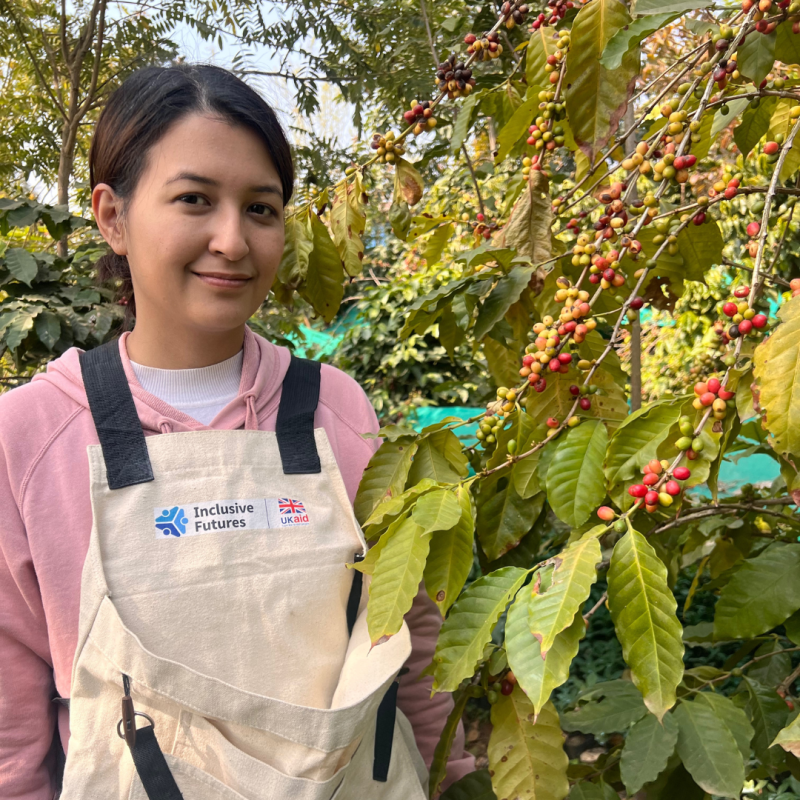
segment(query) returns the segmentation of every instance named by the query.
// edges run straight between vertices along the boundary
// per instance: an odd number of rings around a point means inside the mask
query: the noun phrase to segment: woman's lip
[[[250,279],[249,277],[229,276],[225,276],[218,274],[213,274],[193,273],[205,283],[209,285],[224,288],[239,288],[245,285]]]

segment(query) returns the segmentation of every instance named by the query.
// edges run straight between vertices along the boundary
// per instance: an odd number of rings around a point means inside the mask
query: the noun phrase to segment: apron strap
[[[394,681],[389,688],[380,703],[377,714],[374,747],[373,780],[380,782],[387,782],[388,774],[391,760],[395,723],[397,702],[398,682]]]
[[[79,359],[84,384],[106,467],[108,484],[111,490],[154,480],[153,473],[143,431],[121,360],[118,340],[113,340],[105,344],[80,354]]]
[[[314,434],[314,416],[319,399],[321,363],[299,358],[292,355],[289,368],[284,379],[276,426],[277,438],[284,474],[298,474],[321,473],[321,467]]]
[[[353,578],[346,608],[346,618],[348,630],[348,636],[351,636],[357,617],[362,594],[363,580],[363,574],[358,570],[353,569]],[[364,560],[364,556],[358,552],[354,557],[354,562],[357,563]]]
[[[130,750],[135,767],[149,800],[184,800],[177,785],[157,740],[152,725],[148,725],[136,730],[135,746]]]

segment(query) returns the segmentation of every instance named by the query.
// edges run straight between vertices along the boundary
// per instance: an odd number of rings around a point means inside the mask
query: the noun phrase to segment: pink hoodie
[[[79,349],[71,348],[26,385],[0,396],[0,684],[0,799],[49,800],[53,797],[51,744],[57,712],[61,739],[66,748],[69,735],[68,711],[53,702],[53,696],[69,697],[72,663],[77,641],[80,580],[92,523],[86,445],[99,443],[80,374]],[[145,391],[137,382],[125,348],[126,333],[120,339],[120,352],[145,435],[176,431],[243,428],[247,411],[257,414],[259,430],[275,430],[282,381],[289,365],[290,353],[248,330],[245,335],[242,377],[238,396],[207,427]],[[380,426],[369,400],[357,382],[339,369],[323,364],[315,424],[325,428],[352,503],[363,472],[381,439],[362,439],[360,432],[377,432]],[[407,617],[414,649],[399,691],[399,706],[411,720],[421,753],[428,765],[452,702],[448,694],[430,698],[431,678],[418,681],[418,676],[431,659],[440,622],[437,609],[422,590]],[[474,768],[473,758],[464,752],[464,735],[461,729],[455,741],[445,786]]]

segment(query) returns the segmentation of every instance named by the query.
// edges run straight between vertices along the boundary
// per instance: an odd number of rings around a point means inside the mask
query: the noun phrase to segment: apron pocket
[[[166,761],[185,800],[249,800],[208,774],[168,754],[164,754]],[[129,795],[129,800],[150,800],[138,775],[134,774]]]
[[[247,800],[263,800],[267,798],[301,800],[331,800],[341,785],[352,761],[352,755],[359,750],[360,738],[344,751],[323,753],[277,737],[267,732],[226,725],[226,731],[234,731],[236,744],[230,741],[217,726],[221,724],[184,710],[181,714],[173,752],[179,761],[233,790],[233,796]],[[315,772],[320,774],[320,761],[327,761],[327,774],[316,779],[306,777],[303,773]],[[190,794],[184,800],[196,800]]]

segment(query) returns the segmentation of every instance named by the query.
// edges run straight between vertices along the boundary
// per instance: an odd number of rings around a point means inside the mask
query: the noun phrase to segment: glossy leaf
[[[722,263],[723,238],[719,227],[713,219],[701,225],[689,225],[678,237],[677,245],[685,263],[685,278],[693,280],[702,280],[706,272],[713,266]]]
[[[524,102],[516,109],[511,117],[500,130],[497,135],[497,152],[494,159],[495,165],[499,165],[523,137],[527,139],[529,127],[538,107],[539,97],[535,95]]]
[[[371,459],[362,476],[354,504],[354,509],[357,519],[362,522],[367,519],[379,503],[385,499],[395,497],[403,493],[413,457],[417,450],[418,442],[403,438],[393,442],[384,442]]]
[[[394,163],[395,167],[395,196],[405,201],[409,206],[414,205],[421,199],[423,192],[423,181],[419,172],[412,164],[402,157],[397,157]]]
[[[515,205],[507,222],[496,236],[494,242],[497,246],[514,248],[519,255],[529,258],[533,264],[539,264],[551,258],[552,252],[551,227],[552,223],[552,212],[547,175],[541,171],[530,172],[530,179],[526,184]]]
[[[361,237],[365,229],[366,215],[362,199],[363,190],[359,176],[357,173],[353,178],[337,185],[335,190],[330,213],[331,227],[334,241],[348,275],[357,276],[361,274],[365,247]]]
[[[510,477],[501,473],[496,473],[481,482],[477,502],[477,536],[488,561],[494,561],[516,546],[532,526],[541,508],[529,499],[525,500],[518,494]]]
[[[638,0],[633,4],[632,13],[636,15],[649,15],[661,13],[678,13],[682,14],[688,11],[705,8],[713,5],[712,0]]]
[[[316,214],[310,214],[310,224],[314,249],[310,252],[305,283],[300,293],[327,322],[331,322],[339,309],[344,291],[342,261],[326,227]]]
[[[4,256],[6,265],[10,273],[18,280],[30,286],[38,271],[38,265],[35,258],[31,253],[24,249],[15,247],[6,249]]]
[[[547,487],[548,500],[555,514],[564,522],[575,529],[585,523],[606,495],[603,466],[608,440],[608,435],[604,424],[596,420],[587,420],[571,430],[557,448],[549,469]]]
[[[500,616],[520,589],[528,574],[526,570],[513,567],[508,567],[478,578],[466,589],[455,603],[442,627],[433,659],[434,691],[454,691],[464,679],[472,676]]]
[[[509,664],[519,684],[531,702],[537,715],[549,700],[552,691],[568,679],[570,664],[578,652],[579,644],[585,633],[585,624],[581,614],[577,613],[569,626],[556,637],[546,657],[542,657],[538,639],[531,634],[528,624],[527,598],[521,593],[509,610],[505,628],[505,644]]]
[[[489,766],[494,790],[498,798],[530,798],[534,800],[563,800],[569,792],[567,773],[568,758],[562,747],[562,737],[557,713],[551,703],[546,705],[533,723],[533,706],[518,686],[510,696],[501,696],[491,711],[492,730],[488,747]]]
[[[708,793],[725,797],[738,797],[744,782],[744,763],[735,739],[728,728],[707,704],[683,700],[674,713],[678,728],[677,750],[684,765],[696,783]]]
[[[750,743],[754,735],[754,730],[745,712],[734,704],[729,697],[713,692],[702,692],[695,696],[695,702],[703,703],[709,706],[728,729],[735,740],[745,764],[750,757]]]
[[[430,769],[429,780],[429,797],[434,797],[438,791],[442,782],[446,776],[447,766],[452,746],[459,729],[469,696],[465,688],[454,696],[454,705],[448,716],[436,747]]]
[[[440,800],[496,800],[488,770],[481,770],[469,773],[448,788],[441,796]]]
[[[650,35],[663,27],[680,15],[680,12],[669,12],[665,13],[658,13],[635,20],[615,33],[606,45],[599,63],[608,70],[618,69],[622,64],[624,58],[630,51],[638,51],[641,42]]]
[[[800,758],[800,716],[796,716],[792,723],[780,731],[771,744],[778,745],[788,752]]]
[[[785,726],[789,712],[785,702],[772,687],[767,687],[745,676],[743,684],[748,694],[748,698],[745,710],[750,719],[754,732],[752,739],[752,747],[758,759],[769,766],[776,766],[782,761],[781,752],[776,748],[771,747],[778,734]]]
[[[757,108],[749,108],[743,112],[741,123],[734,129],[734,141],[745,158],[749,154],[769,128],[771,115],[776,106],[778,97],[766,97],[762,98]]]
[[[454,492],[449,490],[439,490],[426,494],[418,500],[414,507],[412,518],[423,530],[426,534],[436,531],[449,530],[459,521],[462,511]]]
[[[466,582],[473,564],[473,539],[474,527],[472,501],[469,489],[463,485],[455,490],[461,512],[456,524],[447,530],[440,531],[432,539],[430,549],[423,576],[428,595],[435,602],[444,618]]]
[[[740,73],[757,85],[761,83],[771,70],[775,60],[776,32],[756,36],[747,36],[739,46],[737,52],[737,65]]]
[[[550,583],[543,591],[538,580],[534,580],[528,606],[530,632],[539,640],[543,657],[547,655],[557,635],[568,627],[587,599],[592,586],[597,580],[596,565],[601,559],[601,550],[598,535],[606,526],[598,526],[564,550],[555,558]]]
[[[778,315],[782,322],[769,337],[756,348],[754,359],[755,367],[754,374],[760,385],[760,406],[766,413],[766,426],[770,434],[770,442],[775,451],[783,455],[800,454],[800,298],[794,297],[782,306]]]
[[[628,495],[627,488],[633,480],[641,477],[642,468],[655,457],[660,443],[666,439],[670,432],[672,425],[676,423],[681,414],[681,403],[671,401],[658,401],[645,406],[625,419],[616,430],[609,443],[605,463],[605,473],[608,483],[609,493],[616,503],[624,509],[632,505],[633,499]]]
[[[541,26],[540,28],[533,30],[526,52],[526,78],[529,86],[549,86],[549,74],[545,69],[547,57],[556,54],[558,37],[551,27]]]
[[[655,780],[665,768],[675,748],[678,737],[678,727],[672,715],[667,713],[660,722],[653,714],[648,714],[632,726],[626,739],[620,762],[621,776],[629,796],[635,795],[645,784]]]
[[[638,69],[638,51],[625,54],[619,68],[610,71],[601,65],[600,59],[607,44],[618,31],[631,22],[625,7],[619,0],[594,0],[580,8],[572,26],[571,45],[567,56],[566,95],[567,116],[571,123],[575,142],[591,161],[596,152],[605,146],[616,131],[627,106],[629,91]]]
[[[373,646],[382,643],[398,632],[402,626],[404,617],[411,607],[414,598],[418,592],[430,544],[430,536],[411,519],[407,517],[383,546],[375,568],[369,588],[369,601],[367,605],[367,625]]]
[[[683,675],[683,654],[682,627],[675,614],[677,604],[667,583],[667,569],[645,537],[636,531],[629,531],[617,543],[614,549],[608,574],[608,604],[626,663],[630,666],[633,682],[641,692],[648,709],[660,720],[676,700],[676,689]]]
[[[647,709],[644,704],[640,693],[630,681],[622,680],[616,680],[601,683],[582,693],[578,700],[577,708],[561,714],[561,725],[565,731],[577,731],[599,735],[623,731],[648,714]]]
[[[775,542],[756,557],[743,562],[723,589],[715,609],[714,634],[717,639],[749,638],[766,632],[778,625],[800,608],[800,544],[790,544]]]
[[[386,527],[389,523],[406,509],[419,497],[436,486],[436,482],[429,479],[424,479],[413,487],[394,497],[388,497],[377,506],[369,517],[363,524],[365,530],[377,531]]]
[[[508,275],[501,276],[483,303],[474,328],[474,335],[476,340],[480,340],[505,316],[511,305],[517,302],[530,280],[533,271],[531,267],[515,266]]]
[[[443,484],[454,483],[465,477],[468,472],[467,460],[457,436],[450,430],[440,430],[419,439],[419,445],[414,455],[408,477],[409,485],[414,485],[422,479],[427,478]]]

